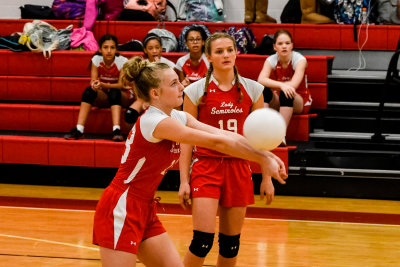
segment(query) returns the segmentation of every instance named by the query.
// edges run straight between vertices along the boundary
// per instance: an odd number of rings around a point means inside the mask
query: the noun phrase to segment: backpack
[[[271,55],[275,53],[275,51],[273,47],[274,43],[273,39],[274,37],[274,35],[270,34],[265,34],[263,38],[262,39],[260,46],[256,48],[255,52],[256,54],[265,55]]]
[[[54,0],[52,5],[52,9],[55,17],[61,19],[83,19],[84,17],[86,5],[86,0]]]
[[[177,13],[177,20],[180,21],[185,21],[186,19],[186,0],[177,0],[177,9],[176,7]]]
[[[46,22],[39,20],[34,20],[31,22],[29,22],[24,25],[23,32],[19,40],[19,43],[24,44],[32,51],[37,53],[42,52],[45,58],[51,58],[51,51],[57,49],[59,44],[58,31],[55,27]]]
[[[337,24],[357,24],[362,22],[362,9],[366,7],[367,15],[370,9],[370,6],[367,0],[335,0],[334,11],[334,18]]]
[[[178,49],[178,42],[176,36],[171,32],[165,29],[157,28],[155,28],[151,30],[147,33],[153,33],[157,35],[161,38],[163,52],[176,52]]]
[[[195,21],[216,22],[220,22],[224,21],[223,8],[221,0],[201,0],[203,1],[195,0],[186,0],[186,21]]]
[[[18,44],[19,36],[15,36],[9,35],[11,36],[6,36],[0,37],[0,49],[8,49],[15,52],[29,51],[29,50],[26,46],[19,43]]]
[[[208,26],[206,26],[202,24],[193,24],[185,26],[183,29],[182,29],[178,39],[178,51],[181,52],[189,52],[189,51],[186,45],[185,39],[186,31],[187,33],[189,29],[196,27],[200,28],[204,31],[207,36],[207,38],[211,34],[207,27]]]
[[[20,6],[21,14],[21,18],[24,19],[54,19],[54,15],[52,10],[50,6],[37,5],[25,4],[24,6]]]
[[[227,33],[232,36],[235,40],[237,48],[239,54],[242,54],[253,53],[257,45],[255,36],[254,35],[251,29],[247,27],[243,27],[238,30],[237,31],[235,26],[231,26],[228,30]]]
[[[118,47],[118,51],[143,51],[143,45],[141,41],[132,39],[132,40],[129,41],[123,44],[119,44]]]
[[[289,0],[285,6],[282,12],[280,17],[281,21],[281,23],[301,23],[302,12],[300,6],[300,0]]]
[[[69,25],[68,27],[64,29],[58,30],[57,35],[58,33],[59,44],[57,48],[57,50],[69,50],[70,48],[71,43],[72,25]]]

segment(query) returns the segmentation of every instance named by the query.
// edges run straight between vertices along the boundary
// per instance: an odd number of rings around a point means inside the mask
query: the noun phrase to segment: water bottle
[[[364,24],[368,24],[368,16],[367,9],[368,8],[364,7],[362,9],[361,19],[361,23]]]

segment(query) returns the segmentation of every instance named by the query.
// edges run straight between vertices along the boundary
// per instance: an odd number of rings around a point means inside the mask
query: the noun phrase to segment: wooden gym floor
[[[271,206],[267,206],[256,197],[256,204],[249,207],[241,239],[241,245],[238,260],[238,266],[324,266],[400,266],[400,206],[398,201],[303,197],[276,196]],[[94,209],[103,189],[45,186],[0,184],[0,266],[22,266],[26,267],[49,266],[101,266],[97,247],[91,244]],[[191,219],[189,211],[183,211],[177,204],[177,192],[157,192],[162,199],[159,208],[159,216],[183,258],[192,236]],[[216,241],[203,266],[215,266],[218,250],[218,245]],[[144,266],[140,262],[136,266]]]

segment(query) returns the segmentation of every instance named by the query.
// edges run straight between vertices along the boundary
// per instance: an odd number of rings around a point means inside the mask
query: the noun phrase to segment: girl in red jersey
[[[157,34],[153,33],[148,33],[143,40],[143,47],[144,53],[147,58],[148,62],[160,62],[168,64],[171,68],[176,68],[175,63],[162,56],[162,41],[160,37]]]
[[[110,34],[106,34],[100,38],[99,45],[100,49],[93,57],[91,61],[91,80],[90,85],[83,93],[78,117],[77,126],[64,136],[66,140],[81,139],[84,135],[84,127],[90,112],[93,105],[99,107],[110,107],[112,116],[113,128],[113,135],[112,139],[115,141],[122,141],[123,139],[120,128],[120,119],[122,106],[127,107],[132,104],[135,99],[133,91],[124,89],[122,84],[120,71],[123,65],[128,59],[118,54],[117,49],[118,41],[116,37]]]
[[[265,176],[272,175],[281,183],[285,183],[286,171],[283,162],[270,152],[256,150],[250,146],[245,138],[240,135],[227,131],[223,131],[199,122],[187,113],[174,109],[182,104],[183,88],[175,71],[164,63],[150,63],[139,57],[135,57],[127,62],[124,66],[125,79],[129,82],[134,83],[137,96],[151,105],[139,118],[127,138],[125,148],[118,171],[111,183],[105,190],[98,203],[94,218],[93,243],[100,246],[101,261],[103,266],[136,266],[137,258],[147,266],[167,267],[183,266],[179,255],[156,214],[156,205],[157,201],[154,197],[156,190],[164,175],[179,160],[180,143],[192,144],[222,152],[259,163]]]
[[[177,60],[176,67],[181,82],[185,87],[190,84],[206,76],[206,74],[209,67],[209,63],[203,51],[204,46],[204,42],[207,37],[207,35],[201,27],[197,26],[194,26],[185,33],[186,46],[189,48],[189,53],[181,57]]]
[[[162,41],[160,37],[154,33],[148,33],[144,38],[142,42],[143,44],[143,51],[145,55],[147,61],[152,62],[160,62],[165,63],[174,69],[176,68],[175,63],[166,58],[162,56]],[[136,101],[126,110],[125,115],[125,121],[129,124],[134,124],[140,115],[147,107],[148,103],[144,103],[141,99],[136,99]]]
[[[258,82],[267,87],[264,91],[264,100],[266,105],[279,111],[284,118],[288,126],[293,113],[298,114],[306,114],[310,109],[312,101],[311,95],[307,83],[307,78],[306,74],[307,62],[306,58],[299,53],[293,50],[293,42],[291,34],[287,31],[282,29],[276,32],[274,36],[274,46],[275,54],[267,58],[261,71],[258,78]]]
[[[235,266],[240,240],[240,235],[245,216],[247,206],[254,203],[254,195],[251,169],[248,161],[230,156],[198,145],[193,152],[193,146],[182,144],[181,149],[180,165],[181,181],[179,193],[180,203],[184,207],[187,203],[190,194],[192,198],[193,239],[184,260],[185,266],[202,266],[206,256],[210,250],[213,243],[217,211],[219,209],[219,253],[217,266]],[[233,38],[225,33],[214,33],[205,41],[205,53],[210,63],[210,67],[206,77],[186,87],[183,109],[201,122],[225,130],[239,134],[243,134],[243,125],[246,118],[253,110],[263,107],[263,86],[255,81],[239,76],[235,63],[237,51],[236,44]],[[270,177],[264,175],[260,188],[261,198],[267,197],[267,205],[271,202],[274,196],[274,187]]]

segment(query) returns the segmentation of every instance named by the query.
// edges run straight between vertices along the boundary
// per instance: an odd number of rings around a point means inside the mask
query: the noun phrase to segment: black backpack
[[[28,47],[19,43],[18,42],[18,41],[20,37],[18,36],[2,36],[4,37],[0,37],[0,49],[8,49],[15,52],[30,51]]]
[[[23,6],[20,6],[21,14],[21,18],[24,19],[55,19],[55,17],[52,8],[48,6],[27,4]]]
[[[143,44],[139,40],[135,40],[133,39],[123,44],[118,45],[118,50],[121,51],[143,51]]]
[[[281,19],[281,23],[301,23],[302,12],[301,11],[300,4],[300,0],[289,0],[285,6],[281,14],[280,19]]]
[[[264,55],[271,55],[275,53],[275,51],[273,47],[274,42],[273,41],[274,35],[270,34],[265,34],[263,38],[262,39],[260,46],[255,49],[255,53],[257,54]]]

